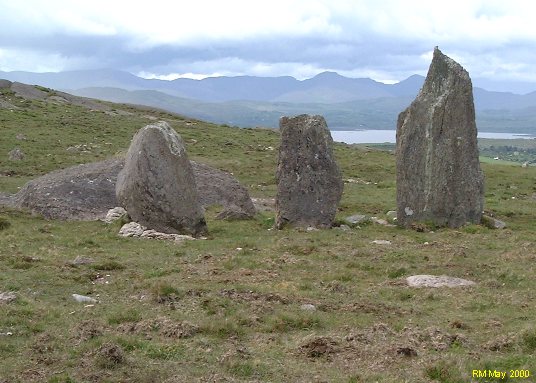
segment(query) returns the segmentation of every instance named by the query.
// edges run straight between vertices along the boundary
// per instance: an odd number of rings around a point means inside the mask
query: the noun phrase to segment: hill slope
[[[0,382],[67,382],[112,381],[139,382],[230,381],[240,382],[283,381],[391,382],[470,381],[472,369],[534,370],[536,299],[534,295],[535,196],[536,169],[483,164],[486,180],[486,210],[508,221],[508,230],[496,231],[473,225],[456,230],[420,227],[415,231],[373,224],[318,231],[272,230],[274,212],[265,212],[248,222],[225,222],[214,220],[218,208],[206,212],[210,237],[177,245],[169,242],[118,238],[119,223],[49,221],[21,212],[0,207],[0,294],[0,310]],[[0,191],[13,192],[27,180],[54,169],[79,163],[103,159],[124,153],[134,132],[150,121],[166,119],[185,139],[189,157],[234,173],[255,197],[274,197],[274,176],[279,135],[266,129],[241,129],[219,126],[161,111],[103,102],[101,110],[58,100],[50,89],[44,99],[27,99],[3,89],[0,100],[18,108],[0,108]],[[395,167],[392,153],[336,143],[334,152],[346,182],[338,219],[358,212],[381,217],[395,206]],[[413,289],[406,286],[404,277],[415,274],[445,274],[474,280],[478,285],[467,289]],[[27,156],[21,161],[9,161],[6,153],[17,145]],[[97,304],[77,303],[70,294],[81,294],[99,299]],[[389,240],[391,245],[373,244],[373,240]]]

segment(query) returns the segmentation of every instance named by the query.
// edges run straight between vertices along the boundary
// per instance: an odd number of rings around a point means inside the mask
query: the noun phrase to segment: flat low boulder
[[[236,178],[231,174],[198,162],[191,161],[199,196],[199,200],[202,206],[205,207],[216,205],[220,205],[225,208],[220,214],[221,219],[229,219],[223,217],[232,217],[232,219],[248,219],[253,217],[256,213],[256,209],[252,201],[246,188],[242,186]]]
[[[445,287],[462,287],[471,286],[475,285],[475,282],[469,280],[453,277],[442,275],[443,276],[427,275],[414,275],[406,278],[408,285],[412,287],[430,287],[434,288]]]
[[[118,175],[124,166],[124,159],[116,158],[98,162],[85,164],[59,170],[49,173],[30,181],[15,195],[0,193],[0,205],[17,208],[25,208],[48,219],[67,220],[105,220],[110,209],[119,206],[115,193],[115,187]],[[225,219],[248,219],[254,216],[256,210],[246,188],[231,174],[198,162],[191,161],[198,192],[199,201],[204,208],[214,205],[220,205],[224,208],[220,216]]]
[[[117,175],[122,168],[124,163],[123,159],[112,159],[105,161],[80,165],[49,173],[29,182],[15,195],[11,199],[15,208],[29,208],[32,212],[40,214],[47,219],[70,220],[96,220],[105,218],[108,210],[117,206],[117,201],[115,195],[115,186]]]
[[[191,236],[187,235],[171,234],[158,232],[152,229],[148,229],[136,222],[129,222],[121,227],[119,232],[119,236],[124,237],[141,238],[172,241],[176,243],[181,243],[186,240],[194,240],[195,238]]]

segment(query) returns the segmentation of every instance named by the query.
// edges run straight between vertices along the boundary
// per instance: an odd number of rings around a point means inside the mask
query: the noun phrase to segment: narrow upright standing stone
[[[116,188],[116,195],[119,202],[133,220],[150,229],[169,234],[187,234],[198,235],[206,232],[206,224],[203,209],[200,204],[194,176],[182,139],[165,121],[152,125],[148,125],[140,130],[133,139],[127,155],[123,170],[119,173]]]
[[[277,184],[276,209],[276,227],[280,229],[288,224],[293,226],[306,227],[310,226],[325,228],[331,227],[342,194],[343,186],[340,172],[332,152],[332,137],[322,116],[301,115],[293,118],[281,117],[280,122],[281,143],[276,176]]]
[[[397,170],[397,221],[400,225],[407,226],[416,221],[433,223],[440,226],[459,227],[469,222],[479,223],[482,215],[484,190],[483,175],[480,169],[472,85],[469,75],[458,63],[446,56],[436,46],[426,80],[417,97],[407,109],[398,116],[396,160]]]

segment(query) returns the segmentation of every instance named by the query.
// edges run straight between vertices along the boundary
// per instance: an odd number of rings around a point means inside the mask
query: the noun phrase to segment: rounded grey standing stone
[[[127,154],[124,167],[118,175],[116,190],[117,199],[121,206],[127,210],[130,217],[135,221],[146,227],[163,233],[201,235],[207,231],[203,208],[200,203],[195,180],[191,165],[188,159],[182,138],[165,122],[145,126],[134,137]]]
[[[397,173],[397,221],[399,225],[409,226],[414,222],[430,222],[440,226],[458,227],[468,223],[480,223],[483,209],[484,186],[483,173],[480,169],[472,85],[469,75],[459,64],[445,55],[436,46],[426,80],[417,97],[408,108],[399,115],[397,127],[396,169]]]
[[[330,228],[332,225],[343,190],[343,184],[339,168],[332,153],[332,137],[322,116],[312,116],[303,114],[295,117],[281,117],[280,124],[281,142],[276,177],[277,185],[276,208],[276,228],[280,229],[287,225],[302,227]]]

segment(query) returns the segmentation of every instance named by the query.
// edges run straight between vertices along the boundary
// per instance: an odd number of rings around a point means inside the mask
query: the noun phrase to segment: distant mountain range
[[[417,94],[424,81],[424,76],[414,75],[396,84],[386,84],[367,78],[348,78],[333,72],[325,72],[306,80],[298,80],[292,77],[260,77],[248,76],[207,78],[202,80],[178,79],[171,81],[141,78],[124,71],[110,70],[88,70],[54,73],[0,72],[0,78],[62,90],[81,96],[96,98],[110,101],[153,106],[212,122],[241,126],[258,126],[275,127],[282,115],[309,113],[324,115],[332,128],[362,129],[395,129],[397,116]],[[475,87],[474,92],[478,126],[480,130],[526,133],[536,133],[536,91],[523,95],[506,92],[494,92]]]

